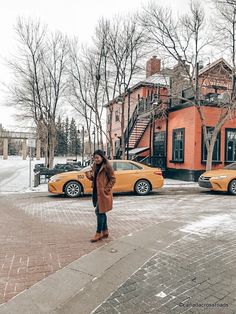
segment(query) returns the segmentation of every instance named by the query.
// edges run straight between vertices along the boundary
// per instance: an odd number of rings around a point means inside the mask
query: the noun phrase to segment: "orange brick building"
[[[184,97],[190,99],[194,97],[190,89],[185,88],[185,81],[181,76],[178,65],[171,70],[161,70],[160,64],[160,60],[154,57],[147,61],[146,72],[146,79],[131,87],[130,90],[130,112],[128,120],[128,93],[125,97],[125,143],[129,150],[129,159],[134,158],[161,168],[165,171],[165,175],[168,177],[192,181],[196,181],[205,168],[206,160],[206,150],[203,138],[203,134],[199,114],[195,106],[186,101],[173,100],[167,104],[168,94],[176,79],[181,93]],[[215,125],[218,119],[221,109],[217,106],[215,101],[217,97],[230,87],[231,81],[231,68],[224,59],[220,59],[199,71],[199,85],[201,90],[204,114],[206,118],[206,124],[209,129]],[[236,116],[232,116],[230,120],[225,123],[219,134],[214,148],[213,159],[213,168],[221,167],[228,163],[236,161]],[[120,106],[115,100],[109,105],[113,107],[112,118],[109,114],[109,110],[107,110],[108,116],[107,122],[112,124],[112,143],[116,158],[120,158],[121,152]],[[161,109],[168,105],[167,114]],[[110,148],[108,143],[107,150],[109,156]],[[173,73],[179,73],[174,79]],[[127,127],[129,119],[129,128]]]

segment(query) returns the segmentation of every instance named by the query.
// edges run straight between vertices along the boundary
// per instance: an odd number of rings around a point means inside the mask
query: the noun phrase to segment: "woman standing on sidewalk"
[[[97,242],[103,238],[107,238],[109,234],[108,232],[106,212],[110,211],[112,208],[113,199],[112,194],[112,188],[116,180],[114,175],[114,171],[108,160],[105,156],[103,150],[96,150],[93,155],[93,160],[94,162],[92,167],[92,171],[87,171],[85,174],[87,178],[93,182],[93,192],[92,196],[93,204],[95,208],[95,212],[97,217],[97,230],[95,236],[89,241],[93,242]]]

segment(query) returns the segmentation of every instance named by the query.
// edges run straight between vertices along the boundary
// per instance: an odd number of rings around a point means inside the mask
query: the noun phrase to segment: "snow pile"
[[[226,214],[222,215],[215,215],[203,217],[201,220],[197,221],[185,226],[184,228],[180,229],[180,231],[199,235],[202,234],[206,234],[211,233],[211,232],[216,230],[218,231],[223,230],[221,231],[228,230],[233,224],[233,220],[229,214]]]
[[[198,187],[198,183],[197,182],[193,182],[177,180],[167,178],[165,179],[164,180],[164,187]]]

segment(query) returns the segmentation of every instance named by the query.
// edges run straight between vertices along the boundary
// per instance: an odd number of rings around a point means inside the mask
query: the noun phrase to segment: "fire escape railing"
[[[159,95],[153,95],[149,96],[146,98],[139,98],[136,106],[129,120],[124,134],[125,146],[125,148],[127,144],[131,134],[135,126],[139,116],[146,113],[147,114],[153,112],[157,104],[159,99]],[[121,150],[119,146],[116,154],[116,158],[120,158],[121,154]]]

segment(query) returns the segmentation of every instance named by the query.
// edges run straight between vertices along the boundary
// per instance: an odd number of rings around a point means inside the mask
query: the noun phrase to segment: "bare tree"
[[[92,150],[91,135],[91,125],[93,118],[94,113],[92,105],[90,103],[90,96],[89,96],[91,85],[90,81],[89,76],[85,68],[84,61],[80,55],[80,50],[77,39],[71,41],[70,46],[70,55],[68,67],[69,78],[68,81],[69,102],[75,109],[79,114],[81,118],[85,123],[89,138],[89,150],[91,155]]]
[[[67,58],[67,38],[60,33],[48,35],[45,26],[41,25],[40,21],[35,22],[31,20],[25,20],[19,18],[16,25],[16,32],[18,36],[20,46],[19,53],[10,64],[16,79],[13,85],[10,89],[11,95],[11,103],[20,107],[23,117],[33,120],[38,130],[40,138],[43,142],[46,149],[45,163],[51,168],[53,166],[54,152],[56,138],[55,121],[59,105],[65,89],[65,66]]]
[[[93,46],[82,50],[78,48],[78,43],[74,42],[71,45],[71,60],[69,72],[73,83],[70,87],[70,94],[73,95],[71,103],[76,109],[85,118],[89,132],[90,133],[89,121],[97,127],[97,140],[100,145],[100,148],[104,149],[103,139],[105,134],[110,145],[111,149],[110,154],[113,158],[112,127],[110,120],[109,127],[107,136],[103,121],[104,111],[104,104],[106,103],[111,116],[113,112],[113,105],[110,103],[119,95],[125,95],[129,87],[132,78],[139,68],[138,63],[142,54],[141,49],[144,42],[142,35],[142,31],[134,18],[120,17],[112,21],[101,19],[95,31]],[[124,129],[125,125],[124,116],[124,102],[122,105],[121,123],[122,145],[122,156],[125,157],[125,148]],[[87,116],[90,111],[90,117]]]
[[[141,17],[141,22],[146,32],[146,37],[151,43],[159,48],[159,52],[170,58],[170,60],[177,60],[182,69],[181,77],[177,72],[177,85],[173,86],[170,97],[175,100],[185,100],[195,106],[199,114],[204,136],[207,152],[206,170],[211,169],[213,152],[214,147],[218,133],[225,122],[229,119],[231,110],[234,106],[233,101],[229,102],[229,97],[224,97],[217,107],[221,107],[220,114],[216,123],[211,133],[209,134],[206,123],[206,119],[204,109],[204,101],[201,101],[202,97],[201,92],[201,84],[204,84],[204,80],[199,83],[199,64],[200,58],[204,57],[207,53],[207,49],[212,45],[216,38],[212,34],[210,39],[207,35],[207,30],[204,11],[199,2],[191,0],[189,13],[186,14],[176,19],[173,18],[172,13],[170,9],[158,6],[152,1],[145,10],[144,8],[144,13]],[[187,87],[192,90],[194,97],[194,101],[185,98],[179,93]],[[172,76],[172,81],[176,78]]]
[[[143,31],[140,27],[136,16],[125,16],[123,17],[115,17],[112,22],[105,20],[101,20],[98,25],[96,34],[97,43],[97,47],[102,47],[103,55],[102,53],[103,58],[101,63],[102,67],[102,82],[106,95],[106,100],[111,117],[113,113],[113,104],[111,103],[118,95],[123,97],[121,108],[121,146],[122,158],[125,159],[125,136],[124,138],[125,130],[125,115],[124,100],[134,76],[141,69],[139,64],[145,54],[144,49],[145,41],[143,35]],[[111,155],[114,155],[113,149],[112,132],[112,118],[109,122],[108,127],[109,141],[111,149]]]
[[[90,48],[80,49],[77,40],[71,42],[70,49],[70,64],[69,71],[70,81],[68,88],[70,96],[70,102],[71,104],[85,121],[89,136],[90,154],[92,151],[92,143],[91,138],[92,124],[97,128],[97,143],[100,148],[104,149],[103,139],[104,133],[102,120],[103,110],[103,105],[104,92],[100,86],[100,77],[101,57],[102,59],[101,51],[98,53]]]

